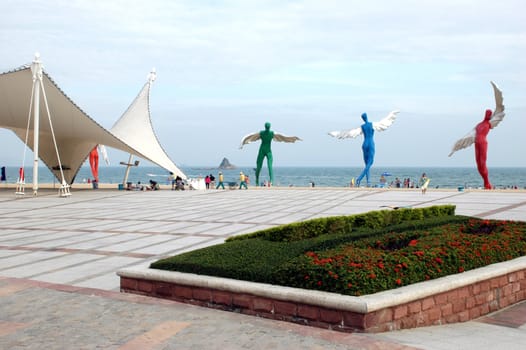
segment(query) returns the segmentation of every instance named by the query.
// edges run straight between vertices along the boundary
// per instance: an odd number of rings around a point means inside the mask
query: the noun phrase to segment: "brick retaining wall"
[[[349,332],[355,331],[366,332],[379,332],[466,321],[474,319],[526,299],[526,267],[519,270],[492,277],[459,287],[439,292],[397,304],[391,300],[386,307],[368,307],[366,311],[354,311],[344,307],[326,306],[281,298],[262,296],[255,293],[240,292],[183,283],[162,281],[140,277],[131,277],[121,273],[121,291],[178,301],[196,305],[307,325]],[[464,274],[459,274],[457,278],[462,278]],[[342,298],[362,298],[342,296]]]

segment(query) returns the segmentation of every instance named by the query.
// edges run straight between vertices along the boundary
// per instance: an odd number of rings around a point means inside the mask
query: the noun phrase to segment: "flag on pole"
[[[91,169],[94,179],[94,180],[98,182],[98,167],[99,157],[97,149],[97,146],[95,146],[91,151],[89,156],[89,160]]]
[[[22,166],[19,170],[19,182],[21,183],[25,181],[25,178],[24,169]]]

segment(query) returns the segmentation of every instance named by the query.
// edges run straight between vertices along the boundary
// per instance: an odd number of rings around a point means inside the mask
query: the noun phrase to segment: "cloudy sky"
[[[278,166],[362,166],[361,139],[336,140],[327,135],[328,131],[354,128],[361,124],[360,113],[367,112],[371,121],[379,120],[395,109],[401,110],[395,123],[386,131],[376,134],[376,166],[475,166],[473,146],[447,157],[452,145],[483,119],[484,110],[495,106],[490,80],[495,81],[503,91],[507,117],[489,136],[488,166],[526,166],[526,5],[523,0],[360,1],[348,0],[232,0],[228,1],[166,0],[132,1],[109,0],[25,1],[3,0],[0,15],[0,71],[6,71],[32,61],[35,52],[39,51],[46,71],[71,98],[98,123],[108,128],[120,117],[145,83],[148,72],[155,66],[158,74],[151,93],[151,111],[154,128],[165,150],[178,165],[218,165],[225,156],[235,165],[254,165],[259,143],[239,148],[240,139],[248,133],[260,131],[268,120],[276,132],[302,137],[303,141],[293,144],[273,142],[274,164]],[[19,165],[24,146],[9,130],[1,129],[0,164]],[[115,164],[128,158],[118,151],[110,150],[110,160]]]

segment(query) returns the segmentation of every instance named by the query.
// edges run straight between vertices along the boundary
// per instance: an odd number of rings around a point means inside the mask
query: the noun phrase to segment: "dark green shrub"
[[[375,229],[401,223],[407,221],[421,220],[425,218],[449,216],[454,215],[455,205],[443,205],[424,208],[404,208],[397,210],[383,210],[348,216],[339,216],[315,219],[309,220],[304,222],[294,223],[259,231],[249,234],[228,238],[227,242],[231,241],[256,238],[260,237],[272,241],[295,241],[327,234],[348,233],[360,228]]]

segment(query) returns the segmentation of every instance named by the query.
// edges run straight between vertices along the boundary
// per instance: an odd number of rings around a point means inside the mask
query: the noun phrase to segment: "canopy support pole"
[[[128,166],[127,167],[125,173],[125,175],[123,181],[123,187],[126,188],[128,178],[131,166],[137,166],[139,165],[139,161],[137,159],[133,164],[132,162],[133,156],[131,153],[129,157],[128,163],[122,162],[119,163],[122,165]]]
[[[42,65],[40,60],[40,56],[37,52],[33,61],[31,65],[31,70],[33,74],[33,93],[34,101],[33,105],[34,121],[33,119],[34,127],[34,131],[33,150],[34,154],[33,169],[33,195],[36,196],[38,192],[38,174],[39,152],[39,130],[40,90],[40,84],[42,80]]]

